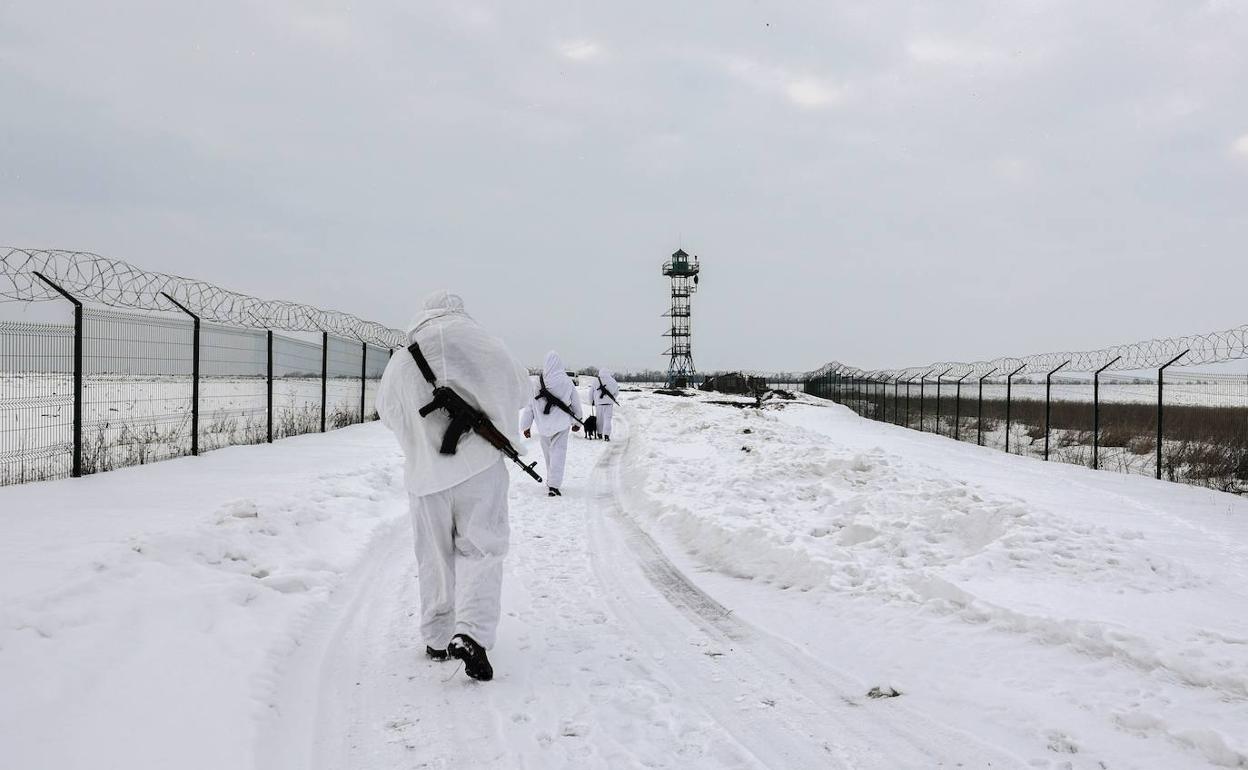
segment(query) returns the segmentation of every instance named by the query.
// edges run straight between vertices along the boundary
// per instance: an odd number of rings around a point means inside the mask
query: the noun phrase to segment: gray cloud
[[[831,357],[871,366],[1079,347],[1242,324],[1248,229],[1247,12],[1234,2],[968,2],[927,6],[733,2],[706,9],[650,3],[597,7],[557,4],[219,2],[197,8],[156,2],[44,3],[21,0],[0,10],[0,243],[88,249],[264,295],[297,299],[402,324],[425,289],[450,285],[528,361],[557,346],[569,361],[631,367],[659,365],[666,295],[658,265],[679,244],[703,257],[706,274],[695,304],[695,357],[701,367],[809,368]]]

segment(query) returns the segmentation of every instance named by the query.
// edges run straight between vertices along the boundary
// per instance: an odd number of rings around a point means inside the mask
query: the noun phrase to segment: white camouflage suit
[[[509,476],[503,456],[485,440],[471,432],[462,437],[453,456],[438,453],[450,416],[441,409],[422,419],[418,410],[432,399],[432,386],[426,381],[408,349],[395,350],[382,378],[375,405],[382,421],[396,436],[406,456],[405,478],[415,539],[421,602],[421,632],[428,647],[445,650],[453,634],[465,634],[487,649],[494,645],[499,618],[503,561],[509,542],[508,501]],[[427,297],[423,311],[410,326],[408,342],[417,341],[440,386],[449,386],[471,404],[481,410],[515,446],[520,443],[515,431],[517,413],[532,396],[527,371],[513,359],[502,343],[466,314],[461,297],[441,290]]]
[[[603,369],[599,373],[596,383],[592,384],[589,394],[590,402],[596,407],[598,432],[603,436],[609,438],[612,432],[613,413],[619,396],[619,386],[611,371]]]
[[[531,398],[521,413],[521,430],[526,431],[536,428],[546,462],[548,487],[559,490],[562,484],[570,430],[575,423],[570,415],[556,406],[550,406],[546,400],[538,398],[539,385],[536,381],[531,384]],[[552,350],[546,356],[543,368],[543,377],[547,390],[569,407],[578,419],[583,419],[580,396],[573,382],[566,372],[558,354]]]

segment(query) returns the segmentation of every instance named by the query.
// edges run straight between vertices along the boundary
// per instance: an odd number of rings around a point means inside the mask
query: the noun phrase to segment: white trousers
[[[465,633],[487,649],[494,645],[499,620],[503,562],[509,540],[508,499],[509,475],[501,456],[495,465],[444,491],[428,495],[409,497],[415,541],[421,603],[421,631],[426,644],[436,649],[445,649],[454,634]]]
[[[548,487],[561,488],[564,474],[570,430],[565,430],[550,436],[540,436],[540,442],[546,465],[546,482]]]
[[[610,436],[612,431],[612,420],[614,408],[614,404],[597,405],[597,416],[599,433],[604,436]]]

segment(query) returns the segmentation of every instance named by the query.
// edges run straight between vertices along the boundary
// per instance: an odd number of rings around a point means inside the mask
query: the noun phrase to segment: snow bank
[[[28,768],[94,767],[124,759],[127,769],[250,767],[256,719],[266,706],[279,664],[298,641],[301,624],[377,539],[404,525],[400,457],[391,436],[374,424],[257,447],[234,447],[206,455],[84,478],[0,489],[0,691],[0,766]]]
[[[1113,717],[1117,730],[1160,735],[1218,766],[1248,765],[1248,742],[1242,729],[1248,716],[1248,508],[1237,498],[1172,484],[1028,460],[864,420],[840,407],[806,399],[777,410],[742,409],[708,403],[707,397],[637,399],[631,409],[634,439],[627,472],[634,510],[645,512],[652,529],[682,546],[697,562],[727,575],[759,581],[784,589],[859,601],[856,607],[917,608],[928,616],[1017,638],[1020,651],[1056,645],[1078,659],[1103,660],[1130,671],[1122,686],[1183,688],[1151,712],[1132,707],[1127,695]]]

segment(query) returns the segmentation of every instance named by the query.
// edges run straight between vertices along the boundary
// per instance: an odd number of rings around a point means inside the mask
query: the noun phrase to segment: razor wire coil
[[[406,337],[402,331],[346,313],[287,301],[262,299],[219,287],[203,281],[144,270],[126,262],[88,252],[0,247],[0,299],[19,301],[41,301],[61,299],[60,295],[37,277],[36,272],[59,284],[76,298],[113,307],[154,311],[169,311],[175,309],[162,294],[167,294],[188,307],[205,321],[241,327],[301,332],[320,332],[391,348],[403,345]]]
[[[812,378],[835,373],[845,376],[900,382],[916,381],[929,377],[967,378],[972,379],[988,376],[1005,376],[1015,372],[1019,374],[1045,374],[1060,367],[1061,373],[1092,373],[1098,371],[1133,371],[1157,368],[1179,357],[1178,364],[1183,366],[1204,365],[1248,358],[1248,324],[1225,331],[1155,339],[1085,351],[1050,352],[1018,357],[1007,356],[979,362],[935,362],[922,366],[875,370],[864,370],[834,360],[805,375]]]

